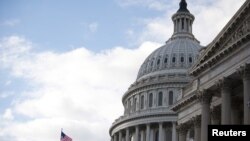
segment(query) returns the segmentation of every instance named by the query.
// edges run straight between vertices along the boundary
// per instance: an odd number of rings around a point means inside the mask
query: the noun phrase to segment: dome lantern
[[[192,25],[195,18],[194,17],[189,11],[187,8],[187,4],[185,0],[181,0],[180,5],[179,3],[180,7],[179,9],[172,17],[172,18],[174,25],[174,33],[172,37],[173,38],[182,36],[189,37],[193,38],[194,37],[192,33]]]

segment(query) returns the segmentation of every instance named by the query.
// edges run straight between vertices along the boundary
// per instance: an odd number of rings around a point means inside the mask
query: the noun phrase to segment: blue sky
[[[179,0],[72,0],[0,0],[0,7],[0,122],[0,141],[24,141],[28,140],[39,141],[50,141],[59,140],[61,128],[76,141],[98,141],[109,140],[108,130],[112,122],[124,113],[121,98],[131,83],[135,81],[138,70],[145,58],[154,50],[165,42],[172,35],[173,27],[171,17],[178,9]],[[244,0],[187,0],[189,9],[196,17],[193,27],[195,36],[204,45],[210,43],[244,2]]]
[[[103,1],[89,0],[76,0],[72,1],[66,0],[44,0],[40,1],[34,0],[2,0],[0,8],[1,17],[0,21],[7,24],[1,26],[1,37],[15,34],[24,36],[39,44],[41,50],[45,49],[50,49],[52,48],[57,51],[69,50],[75,46],[84,46],[92,50],[96,51],[118,45],[127,45],[128,39],[125,34],[129,28],[136,28],[139,30],[143,29],[136,23],[137,19],[151,18],[157,15],[161,15],[164,11],[149,10],[139,6],[132,6],[134,7],[125,6],[121,7],[118,0],[107,0]]]

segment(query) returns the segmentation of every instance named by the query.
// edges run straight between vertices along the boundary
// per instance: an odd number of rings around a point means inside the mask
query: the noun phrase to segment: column
[[[226,78],[220,81],[221,93],[222,100],[221,109],[222,107],[221,111],[222,115],[221,116],[221,124],[223,125],[232,123],[231,122],[231,93],[230,80]]]
[[[135,129],[135,141],[138,141],[139,137],[139,126],[136,126]]]
[[[122,131],[119,131],[119,141],[122,141]]]
[[[201,116],[195,116],[197,117],[193,118],[194,128],[194,133],[195,131],[194,136],[194,141],[201,141]]]
[[[159,123],[159,141],[163,141],[163,123]]]
[[[114,141],[114,137],[112,135],[111,137],[111,141]]]
[[[178,127],[179,141],[186,141],[187,133],[188,130],[186,129],[188,129],[186,125],[184,124],[180,125]]]
[[[176,138],[176,122],[172,122],[172,141],[177,141]]]
[[[210,124],[210,103],[212,96],[211,98],[211,93],[207,90],[203,90],[205,91],[199,92],[198,97],[201,103],[202,114],[201,119],[201,141],[208,141],[208,124]]]
[[[146,141],[150,141],[150,124],[147,124],[146,127]]]
[[[244,94],[244,124],[247,125],[245,124],[250,124],[250,64],[247,64],[244,68],[243,80]]]
[[[145,129],[141,130],[140,135],[141,136],[140,141],[145,141],[144,137],[145,139],[144,130]]]
[[[115,133],[114,135],[114,141],[119,141],[117,139],[117,135]]]
[[[129,141],[129,128],[127,128],[126,131],[126,135],[125,140],[128,141]]]

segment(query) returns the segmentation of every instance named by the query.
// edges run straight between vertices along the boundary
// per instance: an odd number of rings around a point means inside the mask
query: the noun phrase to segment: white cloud
[[[93,33],[97,31],[99,26],[98,23],[94,22],[94,23],[89,24],[89,30]]]
[[[146,42],[136,49],[128,49],[121,47],[117,47],[97,53],[92,52],[83,47],[66,52],[61,53],[51,52],[36,52],[32,51],[33,44],[22,37],[12,36],[2,40],[0,43],[1,54],[0,52],[0,63],[14,76],[25,80],[31,88],[29,91],[21,91],[17,94],[19,98],[15,99],[13,103],[5,113],[5,117],[16,119],[11,123],[0,124],[0,140],[6,139],[7,136],[15,141],[30,140],[38,141],[43,140],[51,141],[58,139],[59,129],[64,127],[72,137],[78,140],[83,140],[94,141],[109,140],[108,130],[112,122],[123,113],[123,107],[121,103],[121,97],[131,83],[135,80],[137,71],[147,55],[153,51],[159,44],[150,42]],[[21,122],[17,120],[20,116],[28,119],[27,121]]]
[[[167,1],[163,0],[117,0],[118,4],[123,7],[132,6],[143,6],[153,10],[161,11],[166,9],[168,7],[167,5]]]
[[[12,110],[10,109],[6,109],[3,115],[3,119],[6,120],[13,120],[14,118],[12,114]]]
[[[3,21],[0,25],[5,26],[13,27],[14,26],[18,25],[20,22],[20,20],[18,19],[10,19]]]
[[[195,17],[193,28],[193,33],[198,40],[201,41],[201,45],[206,45],[211,42],[227,23],[231,19],[233,15],[246,0],[189,0],[188,3],[188,8]],[[139,24],[143,27],[142,32],[136,37],[139,43],[141,43],[146,40],[157,42],[161,42],[162,43],[169,39],[173,33],[173,23],[171,18],[173,14],[177,11],[178,5],[175,0],[171,0],[173,1],[168,1],[168,8],[165,9],[164,14],[158,16],[153,18],[139,20]],[[124,3],[133,4],[139,4],[140,0],[133,2],[129,0],[125,0]]]

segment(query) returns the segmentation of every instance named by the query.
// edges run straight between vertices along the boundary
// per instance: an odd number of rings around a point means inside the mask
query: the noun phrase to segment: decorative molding
[[[197,100],[197,95],[194,94],[192,95],[185,99],[185,98],[186,97],[182,98],[182,100],[173,105],[171,109],[176,112],[177,111],[183,107],[184,107],[189,104]]]
[[[250,30],[250,17],[248,17],[240,26],[233,34],[229,40],[229,41],[226,45],[232,44],[233,43],[237,41],[243,37],[245,35],[249,34]]]
[[[218,87],[216,88],[222,89],[223,88],[227,88],[231,89],[232,81],[230,78],[223,78],[219,80],[218,80],[216,84],[214,84]]]
[[[176,129],[178,133],[182,134],[186,134],[187,133],[189,128],[190,128],[190,123],[188,122],[186,123],[182,123],[184,124],[177,125]]]
[[[212,91],[208,90],[204,90],[200,91],[196,91],[198,92],[196,93],[198,101],[202,103],[200,104],[209,104],[211,102],[212,98]]]
[[[224,28],[211,44],[209,44],[207,48],[202,55],[195,65],[191,68],[190,73],[192,75],[196,76],[208,68],[209,68],[227,56],[235,50],[239,48],[240,46],[246,42],[249,42],[250,36],[250,15],[249,17],[250,10],[249,1],[246,1],[245,3],[230,21]]]
[[[195,127],[201,127],[201,115],[198,115],[192,118],[191,117],[191,121]]]
[[[237,70],[238,74],[240,74],[243,80],[249,80],[250,78],[250,64],[244,64],[246,65],[242,66]]]

